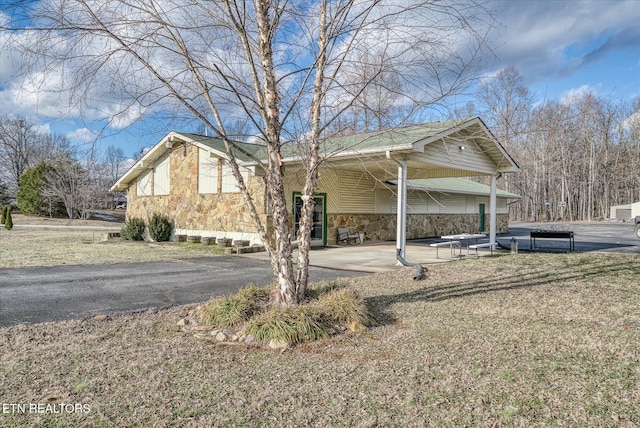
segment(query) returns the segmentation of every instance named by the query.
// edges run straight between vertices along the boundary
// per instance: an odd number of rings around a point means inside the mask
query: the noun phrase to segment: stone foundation
[[[480,233],[480,223],[479,214],[407,214],[407,239],[428,238],[452,234],[469,233]],[[348,227],[351,232],[365,232],[365,241],[383,241],[396,239],[396,214],[327,214],[327,223],[328,245],[336,245],[337,227]],[[497,233],[508,233],[508,214],[497,214]],[[489,215],[485,215],[485,222],[488,230],[489,220]]]

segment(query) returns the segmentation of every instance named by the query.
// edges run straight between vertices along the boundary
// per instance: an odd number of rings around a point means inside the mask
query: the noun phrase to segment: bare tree
[[[117,181],[124,171],[124,167],[126,159],[126,157],[122,148],[117,147],[110,145],[107,149],[105,153],[104,159],[104,163],[106,167],[109,181],[109,185],[111,185]]]
[[[4,179],[13,195],[17,190],[20,177],[25,171],[43,161],[49,161],[58,157],[69,155],[72,151],[68,140],[62,136],[40,131],[37,125],[33,120],[24,118],[12,118],[5,116],[0,119],[0,162],[3,166],[0,179]]]
[[[285,305],[301,302],[308,280],[311,223],[318,169],[324,159],[319,148],[334,122],[371,94],[389,93],[383,85],[392,81],[397,105],[417,118],[450,94],[464,88],[473,73],[491,21],[487,11],[476,0],[464,0],[459,2],[354,0],[296,2],[290,1],[191,0],[135,1],[56,0],[36,3],[32,12],[39,27],[37,44],[23,47],[26,52],[33,52],[49,71],[63,67],[75,77],[64,84],[79,102],[102,89],[104,94],[116,94],[121,108],[111,120],[142,114],[172,111],[176,116],[196,118],[225,143],[232,170],[267,252],[279,287],[277,301]],[[243,119],[266,144],[266,159],[253,159],[263,170],[273,222],[273,245],[241,176],[234,154],[237,150],[232,129]],[[302,193],[303,207],[298,235],[299,253],[296,271],[293,266],[291,235],[287,212],[281,147],[290,141],[296,144],[307,172]],[[382,43],[382,55],[361,55]],[[354,75],[361,69],[374,71]]]

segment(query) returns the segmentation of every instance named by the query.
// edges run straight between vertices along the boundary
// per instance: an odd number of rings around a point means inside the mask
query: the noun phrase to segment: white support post
[[[497,207],[496,196],[497,184],[496,184],[499,174],[495,174],[491,177],[490,200],[490,243],[496,243],[497,213]]]
[[[407,189],[407,164],[406,160],[395,160],[398,164],[398,183],[397,212],[397,226],[396,241],[397,252],[403,259],[405,258],[406,240],[406,211]]]

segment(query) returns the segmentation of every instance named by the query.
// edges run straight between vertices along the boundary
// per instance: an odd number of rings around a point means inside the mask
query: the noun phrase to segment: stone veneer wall
[[[437,237],[450,234],[469,233],[479,233],[479,214],[407,214],[407,239]],[[396,214],[327,214],[327,223],[328,245],[336,245],[337,227],[348,227],[351,232],[364,232],[366,241],[396,240]],[[508,233],[508,214],[498,214],[496,219],[497,227],[497,233]],[[489,227],[489,215],[485,215],[485,225]]]
[[[187,145],[186,149],[181,145],[174,147],[170,155],[170,189],[168,195],[148,196],[138,196],[136,182],[130,184],[127,199],[127,217],[141,217],[147,222],[154,213],[161,213],[169,217],[178,233],[198,233],[204,236],[215,236],[224,233],[226,237],[237,239],[249,239],[254,243],[258,242],[256,229],[240,193],[198,194],[198,147]],[[249,184],[259,215],[266,221],[262,181],[250,177]]]

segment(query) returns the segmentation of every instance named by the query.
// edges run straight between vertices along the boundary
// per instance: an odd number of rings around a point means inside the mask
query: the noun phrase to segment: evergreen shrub
[[[156,213],[152,217],[149,223],[149,234],[154,241],[160,242],[167,241],[170,239],[173,227],[169,218],[164,215]]]
[[[4,226],[6,228],[4,229],[11,230],[13,227],[13,222],[12,218],[11,209],[10,207],[7,207]]]
[[[126,221],[124,226],[121,231],[121,238],[128,240],[140,241],[144,240],[145,228],[145,224],[143,219],[135,217],[132,217]]]

